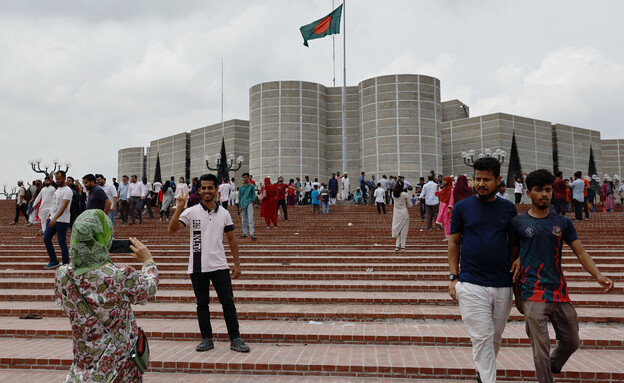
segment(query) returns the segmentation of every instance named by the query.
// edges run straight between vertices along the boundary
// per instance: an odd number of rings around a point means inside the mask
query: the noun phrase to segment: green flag
[[[328,15],[323,18],[301,27],[300,30],[304,40],[304,45],[308,48],[308,40],[320,38],[324,37],[328,35],[340,33],[340,24],[343,4],[341,5]]]

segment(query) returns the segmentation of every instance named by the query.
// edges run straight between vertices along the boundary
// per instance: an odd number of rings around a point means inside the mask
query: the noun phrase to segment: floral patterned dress
[[[69,265],[60,266],[56,273],[55,286],[56,302],[69,317],[72,328],[74,361],[64,382],[142,382],[142,374],[129,355],[138,333],[138,329],[130,304],[144,304],[155,296],[158,282],[158,269],[154,263],[149,262],[144,264],[140,273],[130,266],[121,267],[109,264],[76,277]],[[75,289],[71,279],[73,277],[80,291],[98,317],[96,318]]]

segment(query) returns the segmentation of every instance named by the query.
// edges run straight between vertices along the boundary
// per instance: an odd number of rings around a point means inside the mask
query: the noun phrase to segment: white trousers
[[[473,357],[476,369],[483,383],[496,383],[496,357],[501,345],[502,334],[505,328],[511,310],[513,293],[511,287],[489,287],[468,283],[457,282],[456,292],[462,318],[467,328],[472,344]]]
[[[47,221],[50,216],[49,214],[50,212],[49,208],[44,210],[40,210],[39,212],[39,216],[41,223],[41,230],[45,232],[47,224]]]

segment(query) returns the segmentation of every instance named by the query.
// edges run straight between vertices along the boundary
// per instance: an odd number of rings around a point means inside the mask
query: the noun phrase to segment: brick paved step
[[[262,374],[216,374],[209,371],[198,373],[160,373],[148,371],[143,375],[144,383],[247,383],[251,382],[260,383],[378,383],[380,378],[355,378],[343,376],[338,377],[314,375],[298,376],[285,376]],[[20,382],[39,383],[62,382],[66,375],[66,371],[60,370],[34,370],[0,369],[0,382]],[[437,379],[433,380],[390,378],[383,378],[383,382],[396,383],[463,383],[472,382],[475,380],[453,379]]]
[[[437,264],[448,265],[447,249],[436,251],[441,255],[432,255],[432,251],[423,252],[409,251],[396,253],[393,248],[386,251],[376,250],[359,255],[345,255],[341,256],[327,255],[327,251],[313,251],[297,254],[290,250],[270,251],[263,255],[259,254],[263,249],[252,250],[240,253],[241,264],[253,265],[258,264],[284,263],[321,264],[327,263],[335,264],[384,264],[390,262],[395,265],[412,264]],[[25,250],[18,253],[0,250],[0,258],[4,261],[0,266],[0,270],[7,268],[9,264],[26,262],[34,266],[47,263],[49,259],[45,251],[34,252]],[[162,266],[172,263],[187,263],[189,255],[185,253],[181,255],[180,251],[171,252],[155,251],[151,250],[152,255],[157,263]],[[604,265],[621,265],[624,261],[624,256],[611,256],[598,254],[591,257],[600,268]],[[131,264],[137,261],[129,255],[113,255],[114,263]],[[563,257],[563,263],[566,267],[580,264],[575,256],[568,255]],[[624,247],[620,250],[608,250],[615,255],[624,254]]]
[[[464,325],[460,323],[424,323],[416,321],[397,323],[327,322],[240,321],[240,328],[245,341],[267,343],[322,343],[343,344],[401,344],[425,346],[443,345],[457,347],[470,347],[470,340]],[[46,318],[39,320],[23,320],[16,317],[0,318],[0,337],[39,338],[71,338],[71,328],[67,318]],[[170,320],[139,318],[139,324],[147,333],[151,340],[201,340],[196,319],[185,319],[177,320],[172,324]],[[615,326],[593,325],[580,325],[581,346],[586,349],[624,349],[624,329]],[[512,347],[530,345],[523,322],[515,322],[507,324],[502,340],[503,346]],[[212,321],[214,339],[224,341],[229,339],[226,326],[222,319]],[[552,344],[556,343],[553,329],[549,328]]]
[[[258,263],[242,264],[246,273],[252,272],[280,272],[284,271],[309,272],[361,272],[373,265],[375,272],[408,272],[412,273],[427,272],[446,273],[447,277],[449,268],[448,264],[438,263],[421,263],[411,264],[401,263],[397,264],[393,263],[388,263],[393,260],[389,258],[385,263],[379,263],[372,265],[368,265],[365,263],[314,263],[292,262],[270,263]],[[188,271],[188,262],[182,263],[163,263],[159,264],[159,270],[166,271]],[[5,262],[4,265],[7,269],[22,270],[33,269],[33,262]],[[607,275],[614,273],[622,272],[622,266],[618,264],[609,264],[605,265],[599,265],[601,272]],[[563,266],[566,273],[577,273],[584,272],[583,267],[579,264],[568,264]],[[131,263],[137,266],[141,266],[136,263]]]
[[[448,271],[408,272],[403,271],[383,272],[376,272],[374,265],[367,265],[373,268],[372,272],[363,271],[359,272],[300,272],[295,270],[281,271],[248,271],[243,264],[241,280],[305,280],[312,281],[317,280],[332,281],[330,283],[334,283],[337,281],[352,280],[363,281],[367,280],[408,281],[414,280],[427,281],[448,281]],[[54,270],[43,270],[43,263],[40,270],[24,269],[10,269],[0,270],[0,278],[54,278]],[[566,281],[592,282],[596,280],[584,270],[583,272],[566,272]],[[166,271],[159,271],[159,276],[162,280],[169,279],[187,279],[188,275],[186,271]],[[612,273],[606,274],[616,281],[624,279],[624,272]],[[141,267],[135,264],[136,267]]]
[[[320,304],[316,305],[302,304],[270,304],[236,303],[239,320],[327,321],[378,322],[399,322],[419,320],[429,321],[434,320],[461,321],[459,306],[409,305],[379,305],[365,304],[334,305]],[[138,318],[167,319],[196,319],[196,305],[192,303],[149,303],[145,305],[133,305],[133,311]],[[53,301],[0,301],[0,316],[17,317],[28,314],[35,314],[45,317],[65,317],[65,315]],[[624,323],[624,311],[619,308],[586,308],[576,306],[579,321],[589,323]],[[219,319],[223,318],[220,304],[214,304],[210,306],[212,318]],[[523,316],[513,307],[510,316],[510,321],[523,320]]]
[[[320,304],[387,304],[398,305],[402,304],[437,305],[457,305],[446,292],[423,292],[419,293],[393,292],[363,292],[341,291],[326,291],[321,295],[315,292],[283,291],[236,291],[235,296],[236,303],[276,303],[280,304],[291,303]],[[613,294],[570,294],[570,298],[576,307],[613,308],[624,308],[624,296]],[[16,301],[20,300],[24,301],[55,300],[54,292],[49,289],[30,289],[26,290],[8,289],[0,289],[0,300]],[[153,302],[159,303],[174,302],[195,302],[195,297],[191,289],[185,290],[159,290]],[[211,294],[211,302],[218,303],[217,294]]]
[[[238,279],[232,281],[234,291],[343,291],[366,292],[448,292],[449,282],[445,280],[435,281],[420,281],[416,280],[394,281],[375,280],[363,281],[338,281],[330,283],[326,281],[278,280],[250,280]],[[30,279],[18,278],[11,278],[0,276],[0,289],[53,289],[54,280],[48,276]],[[602,288],[595,282],[568,282],[569,291],[579,294],[601,294]],[[177,279],[161,278],[158,286],[158,290],[188,290],[192,288],[189,279]],[[616,285],[611,294],[624,294],[624,286]]]
[[[243,354],[230,351],[227,342],[216,342],[215,350],[199,354],[193,350],[197,342],[171,341],[151,341],[150,345],[151,355],[150,372],[194,372],[209,371],[213,373],[278,373],[288,375],[302,375],[309,374],[335,376],[414,378],[433,379],[440,377],[459,379],[475,377],[471,348],[464,347],[393,346],[379,345],[283,344],[249,343],[252,352]],[[22,339],[0,338],[0,349],[4,350],[0,362],[0,368],[22,368],[67,369],[73,359],[71,339]],[[624,380],[624,373],[621,362],[624,358],[624,351],[604,350],[579,350],[570,358],[561,374],[557,375],[559,382],[613,382]],[[515,381],[523,381],[534,378],[532,355],[529,347],[502,347],[497,358],[497,374],[500,378]]]

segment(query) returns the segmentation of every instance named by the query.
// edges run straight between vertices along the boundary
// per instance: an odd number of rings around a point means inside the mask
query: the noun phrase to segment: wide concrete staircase
[[[200,340],[191,285],[186,270],[188,255],[188,232],[168,235],[165,221],[144,219],[143,225],[117,225],[117,238],[136,236],[149,246],[160,269],[160,283],[156,300],[133,308],[139,323],[149,334],[152,361],[145,382],[326,382],[475,381],[469,337],[462,323],[457,305],[448,295],[446,244],[441,231],[425,231],[417,209],[413,208],[407,252],[395,252],[391,233],[392,208],[387,215],[378,215],[374,207],[354,206],[332,206],[329,216],[311,215],[311,207],[290,207],[288,222],[279,217],[279,227],[266,229],[256,208],[256,241],[238,238],[243,276],[233,282],[243,339],[252,347],[249,354],[231,352],[220,306],[214,293],[211,307],[216,348],[202,354],[193,350]],[[13,201],[0,201],[0,350],[0,381],[60,382],[72,360],[70,323],[53,301],[54,272],[42,269],[48,260],[38,227],[25,227],[23,219],[18,226],[8,226],[14,214]],[[620,282],[624,274],[624,213],[597,213],[577,226],[581,239],[601,270],[617,282],[614,293],[604,294],[567,247],[564,251],[564,266],[572,298],[579,316],[582,345],[557,377],[557,382],[624,382],[624,289]],[[498,374],[500,381],[535,381],[531,352],[521,315],[513,308],[503,338],[503,346],[498,357]],[[113,255],[114,263],[136,264],[129,255]],[[237,232],[240,236],[240,217],[230,208]],[[19,319],[29,313],[43,317],[38,320]]]

